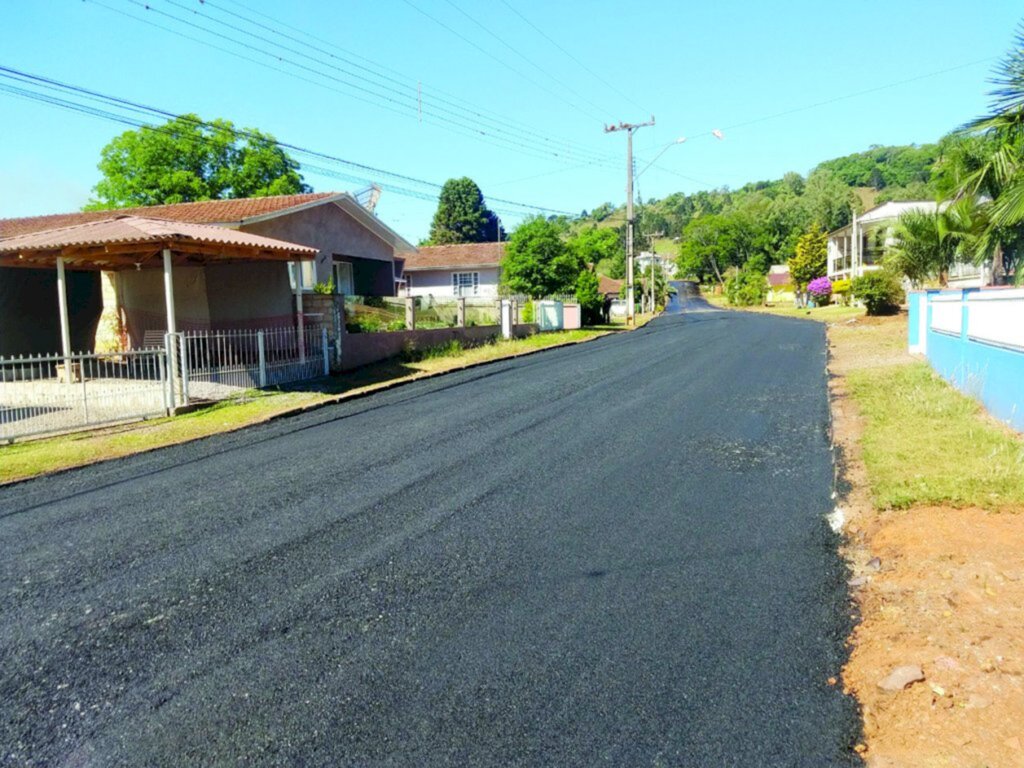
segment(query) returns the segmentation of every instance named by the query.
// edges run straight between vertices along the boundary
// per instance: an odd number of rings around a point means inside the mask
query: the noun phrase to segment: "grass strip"
[[[873,504],[878,508],[906,508],[916,505],[976,506],[989,509],[1024,505],[1024,439],[987,415],[980,403],[958,392],[923,362],[917,361],[906,364],[858,369],[847,373],[849,390],[865,423],[861,442]]]
[[[354,371],[306,383],[308,391],[251,391],[234,400],[220,402],[190,413],[95,430],[26,441],[0,446],[0,483],[6,483],[203,438],[261,423],[287,414],[388,388],[406,382],[496,360],[514,357],[552,347],[583,342],[607,334],[608,330],[585,329],[541,334],[514,340],[500,340],[466,349],[450,344],[435,350],[423,350],[418,361],[389,360]]]

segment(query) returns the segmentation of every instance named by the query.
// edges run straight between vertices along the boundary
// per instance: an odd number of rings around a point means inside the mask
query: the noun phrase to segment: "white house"
[[[931,201],[891,201],[874,207],[854,217],[850,224],[829,233],[827,248],[827,273],[830,280],[851,279],[878,268],[887,247],[894,245],[894,229],[901,215],[912,210],[931,212],[938,210],[938,203]],[[990,270],[984,266],[979,267],[969,264],[957,264],[949,273],[950,286],[971,287],[991,284]]]
[[[425,246],[418,248],[417,252],[406,255],[403,272],[406,294],[410,296],[436,296],[497,297],[501,271],[500,265],[504,254],[505,242],[491,242],[451,245]]]
[[[660,270],[662,275],[669,279],[675,277],[676,269],[676,264],[675,260],[667,256],[650,252],[643,251],[638,254],[635,259],[635,265],[638,273],[642,273],[649,269],[652,262]]]

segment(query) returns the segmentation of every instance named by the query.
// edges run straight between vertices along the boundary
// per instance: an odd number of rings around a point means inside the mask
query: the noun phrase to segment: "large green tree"
[[[594,265],[597,271],[618,279],[623,277],[625,268],[625,249],[619,229],[607,227],[588,227],[580,230],[570,237],[567,246],[582,263]]]
[[[729,219],[721,214],[709,214],[692,219],[684,230],[680,252],[677,262],[679,273],[684,277],[692,277],[702,281],[712,276],[719,284],[724,284],[724,274],[727,267],[737,265],[735,231]]]
[[[487,208],[481,190],[473,180],[467,177],[449,179],[444,185],[439,195],[438,206],[432,221],[427,245],[436,245],[485,242],[498,241],[500,224],[496,215]]]
[[[562,238],[559,225],[539,216],[527,220],[518,226],[509,238],[502,264],[502,282],[510,291],[537,298],[555,293],[574,292],[579,274],[584,268],[584,262],[568,247]]]
[[[95,198],[87,207],[93,209],[145,206],[228,198],[257,197],[310,191],[299,173],[299,164],[284,151],[269,134],[250,129],[239,131],[227,120],[204,121],[193,113],[172,119],[162,126],[144,127],[122,133],[103,148],[99,165],[103,177],[94,188]]]

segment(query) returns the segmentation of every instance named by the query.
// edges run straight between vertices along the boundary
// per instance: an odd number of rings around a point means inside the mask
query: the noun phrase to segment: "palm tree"
[[[1024,23],[1017,28],[1013,47],[997,67],[992,81],[996,87],[992,92],[991,113],[967,124],[952,141],[940,175],[940,184],[951,182],[954,202],[967,199],[975,201],[975,205],[965,205],[961,212],[970,218],[959,223],[966,226],[965,237],[971,244],[975,262],[995,257],[1005,269],[1021,265],[1024,254]],[[1024,276],[1021,269],[1015,269],[1019,281]]]

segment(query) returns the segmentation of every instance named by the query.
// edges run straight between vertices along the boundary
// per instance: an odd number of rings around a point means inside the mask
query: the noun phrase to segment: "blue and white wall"
[[[1003,288],[973,289],[918,292],[909,294],[910,312],[908,327],[908,345],[911,352],[925,355],[935,370],[960,390],[981,401],[992,414],[1016,429],[1024,431],[1024,289]]]

